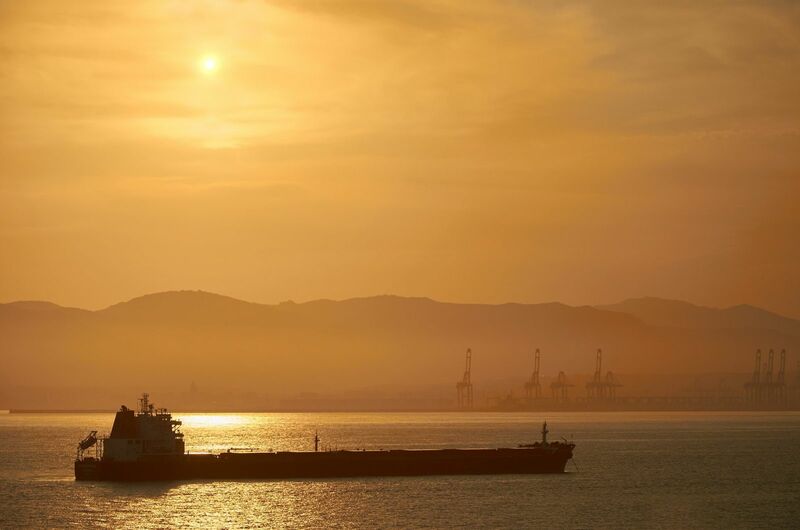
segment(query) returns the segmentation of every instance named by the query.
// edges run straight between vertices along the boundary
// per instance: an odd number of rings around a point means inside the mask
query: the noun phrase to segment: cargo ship
[[[504,474],[564,473],[567,462],[572,458],[574,442],[547,441],[547,423],[542,424],[541,441],[510,448],[460,449],[320,450],[318,437],[315,433],[313,451],[241,452],[233,450],[217,454],[186,453],[183,435],[180,431],[181,421],[174,419],[166,409],[155,408],[149,401],[149,396],[145,393],[140,400],[138,412],[123,405],[116,414],[110,435],[100,437],[95,430],[79,442],[74,467],[76,480],[95,481],[148,481],[152,480],[329,478],[342,477]]]

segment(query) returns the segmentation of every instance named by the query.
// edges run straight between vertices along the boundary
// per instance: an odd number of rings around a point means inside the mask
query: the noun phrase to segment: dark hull
[[[137,481],[150,480],[324,478],[370,476],[412,476],[437,475],[563,473],[567,462],[572,456],[572,445],[562,444],[558,446],[532,448],[363,451],[249,453],[224,453],[217,455],[196,454],[159,456],[151,456],[132,462],[87,459],[75,461],[75,475],[77,480]]]

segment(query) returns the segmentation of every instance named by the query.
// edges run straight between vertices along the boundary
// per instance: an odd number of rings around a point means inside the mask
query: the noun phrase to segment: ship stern
[[[86,481],[99,480],[100,476],[100,461],[94,458],[88,457],[90,458],[76,459],[74,463],[75,479],[78,481]]]

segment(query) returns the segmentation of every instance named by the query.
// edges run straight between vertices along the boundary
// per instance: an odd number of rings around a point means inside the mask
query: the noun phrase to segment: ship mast
[[[153,410],[153,405],[149,403],[149,393],[143,393],[141,398],[139,399],[140,407],[140,414],[151,414]]]

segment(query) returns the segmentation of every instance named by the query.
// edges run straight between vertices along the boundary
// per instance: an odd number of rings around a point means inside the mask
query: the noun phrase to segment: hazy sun
[[[203,71],[207,73],[211,73],[217,69],[218,63],[216,57],[212,56],[205,56],[201,61],[201,66]]]

